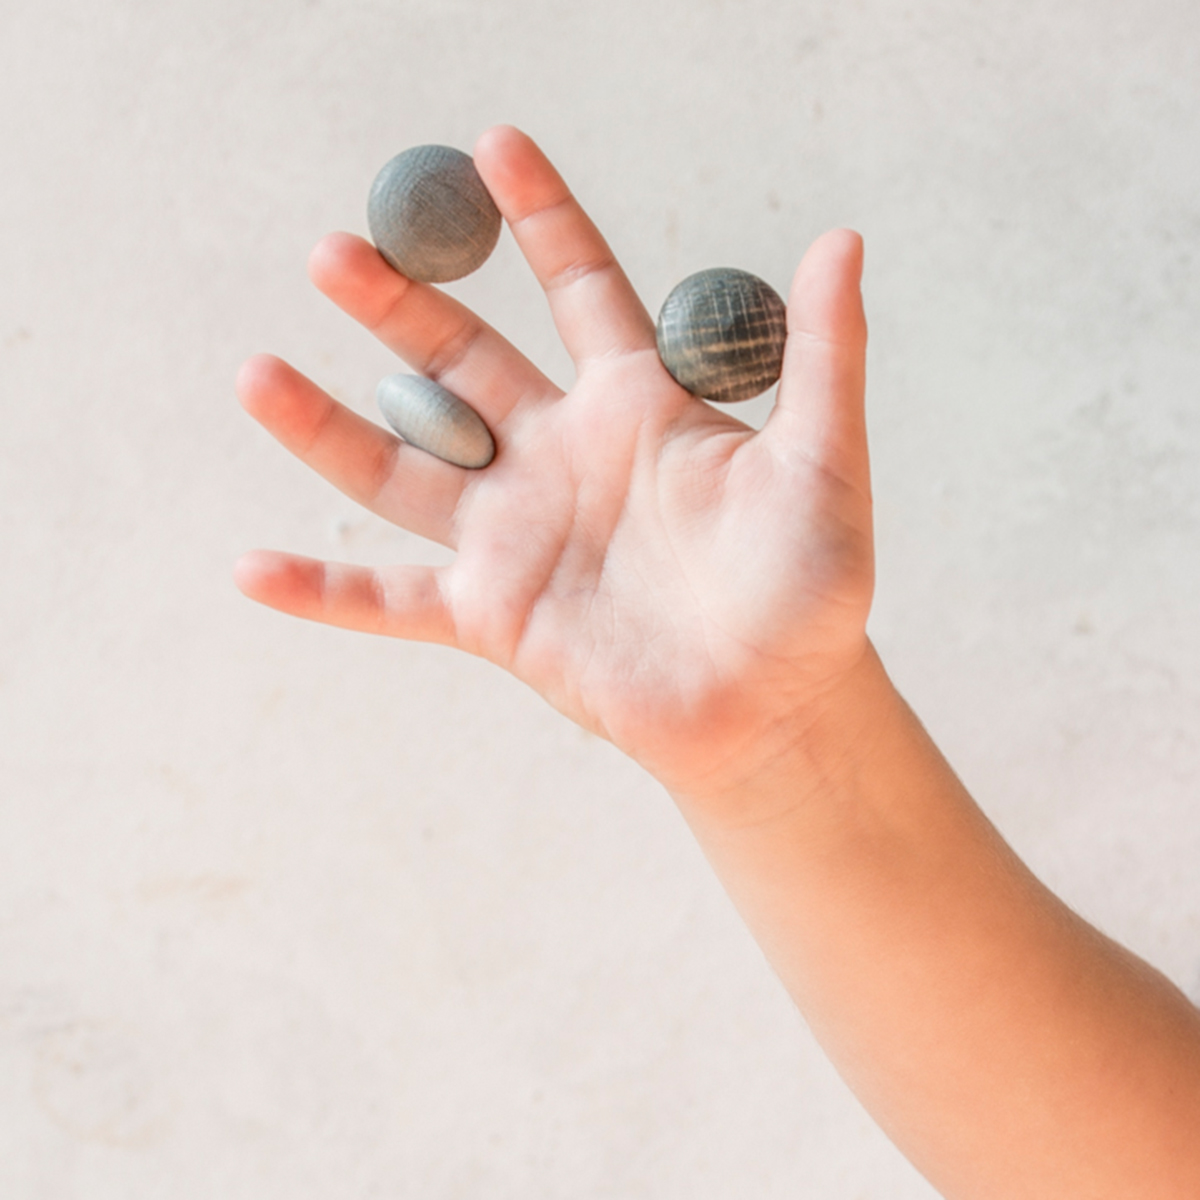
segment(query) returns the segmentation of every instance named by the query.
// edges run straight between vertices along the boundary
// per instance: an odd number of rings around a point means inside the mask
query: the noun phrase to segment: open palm
[[[279,360],[263,355],[245,364],[237,385],[244,406],[288,448],[341,490],[379,515],[457,551],[450,566],[369,569],[259,551],[240,560],[236,581],[249,596],[287,612],[351,628],[454,645],[507,667],[579,724],[612,740],[672,787],[729,775],[777,751],[787,729],[862,657],[872,584],[870,491],[863,417],[865,326],[858,290],[862,242],[846,230],[826,234],[806,254],[789,299],[789,343],[776,407],[761,433],[695,399],[672,380],[658,360],[652,322],[603,240],[540,151],[520,132],[500,126],[481,137],[475,163],[541,284],[579,377],[565,394],[483,321],[443,293],[400,276],[362,239],[333,234],[316,247],[309,265],[315,284],[418,371],[437,380],[480,412],[496,438],[497,457],[484,471],[464,471],[425,454],[343,407]]]

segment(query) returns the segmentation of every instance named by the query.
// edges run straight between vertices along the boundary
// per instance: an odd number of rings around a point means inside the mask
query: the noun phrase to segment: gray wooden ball
[[[488,466],[495,454],[494,440],[484,421],[473,408],[436,382],[420,376],[400,373],[383,378],[376,389],[377,402],[387,422],[404,441],[454,465],[476,469]]]
[[[786,336],[786,309],[784,301],[766,282],[748,272],[729,268],[713,268],[693,274],[676,286],[665,300],[657,321],[657,347],[664,366],[683,387],[699,396],[724,403],[749,399],[762,393],[780,377]]]
[[[501,215],[481,179],[470,156],[454,148],[437,145],[422,145],[406,150],[389,161],[376,176],[368,200],[368,222],[372,239],[384,258],[403,275],[416,281],[439,283],[459,279],[480,267],[496,246],[501,230]]]

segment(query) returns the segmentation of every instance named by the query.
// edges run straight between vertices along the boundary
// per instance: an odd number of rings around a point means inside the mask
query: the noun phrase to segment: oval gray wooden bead
[[[468,154],[447,146],[424,145],[408,149],[390,160],[375,177],[368,200],[368,220],[371,236],[383,257],[406,277],[422,282],[449,282],[471,273],[484,263],[498,242],[502,218]]]
[[[724,403],[749,399],[762,393],[781,376],[786,330],[786,307],[781,297],[764,281],[748,272],[729,268],[713,268],[693,274],[676,286],[665,300],[657,321],[657,347],[664,366],[681,385],[698,396]]]
[[[393,430],[406,442],[454,465],[476,469],[488,466],[495,454],[494,440],[483,420],[473,408],[434,381],[415,375],[400,373],[383,378],[377,387],[376,398],[384,417]]]

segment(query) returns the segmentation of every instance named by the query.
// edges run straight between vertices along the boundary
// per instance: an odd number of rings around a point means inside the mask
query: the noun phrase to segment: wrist
[[[792,816],[831,805],[844,808],[844,798],[860,792],[854,781],[877,755],[887,729],[906,719],[914,721],[890,680],[873,646],[865,638],[861,654],[842,673],[749,736],[737,753],[703,775],[681,780],[662,779],[688,821],[730,831],[785,820]]]

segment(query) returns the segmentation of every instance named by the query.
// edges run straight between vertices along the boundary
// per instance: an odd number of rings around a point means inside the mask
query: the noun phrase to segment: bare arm
[[[252,359],[238,379],[243,403],[281,442],[342,490],[384,517],[457,550],[449,567],[372,570],[259,552],[239,563],[238,582],[250,596],[294,614],[362,630],[452,644],[506,666],[563,712],[631,754],[670,790],[771,962],[847,1081],[908,1156],[949,1197],[1193,1198],[1200,1194],[1200,1016],[1164,978],[1082,922],[1034,879],[978,810],[891,685],[864,633],[873,584],[870,490],[863,411],[866,330],[859,293],[861,240],[845,230],[825,235],[805,255],[789,297],[789,345],[776,408],[761,433],[689,397],[657,362],[651,321],[602,239],[538,149],[515,130],[493,129],[475,148],[478,167],[540,282],[579,377],[565,394],[477,317],[435,289],[403,280],[363,241],[337,234],[318,246],[310,267],[316,284],[412,365],[473,404],[497,436],[497,458],[485,471],[465,472],[424,455],[347,410],[275,358]]]
[[[870,654],[776,770],[726,796],[676,796],[703,848],[769,959],[840,1072],[894,1142],[946,1197],[980,1200],[1039,1197],[1103,1199],[1142,1196],[1173,1200],[1200,1196],[1200,1014],[1166,978],[1077,917],[1032,875],[981,813],[887,679],[875,655]],[[740,823],[731,812],[746,805],[762,815]]]

